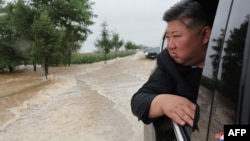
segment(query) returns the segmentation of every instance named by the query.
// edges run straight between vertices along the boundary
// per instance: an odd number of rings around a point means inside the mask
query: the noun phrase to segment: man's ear
[[[211,30],[211,27],[207,26],[205,26],[202,30],[201,34],[202,32],[203,43],[206,44],[208,43],[210,38],[212,28]]]

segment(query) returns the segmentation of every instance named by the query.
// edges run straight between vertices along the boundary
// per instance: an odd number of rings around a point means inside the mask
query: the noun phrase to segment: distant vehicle
[[[147,48],[144,50],[145,57],[149,59],[155,59],[157,56],[159,52],[159,48],[157,47],[152,47],[150,48],[151,47]]]

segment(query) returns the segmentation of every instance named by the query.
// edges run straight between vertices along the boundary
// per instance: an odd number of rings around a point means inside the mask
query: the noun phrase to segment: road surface
[[[73,65],[70,67],[63,67],[49,68],[50,73],[47,80],[41,75],[38,79],[34,76],[19,78],[18,76],[12,77],[8,76],[7,80],[1,81],[2,93],[5,93],[19,87],[29,85],[29,83],[22,83],[21,79],[33,80],[37,82],[46,81],[50,81],[50,83],[36,90],[29,91],[29,94],[24,94],[25,90],[22,95],[17,93],[9,96],[2,96],[0,99],[0,141],[143,141],[143,124],[136,117],[132,115],[130,107],[130,101],[132,96],[137,90],[147,79],[151,71],[155,65],[155,60],[151,60],[145,59],[143,54],[139,52],[135,55],[122,58],[118,58],[107,62],[108,63],[100,62],[91,64],[77,65]],[[5,79],[4,74],[0,79]],[[18,83],[14,85],[10,84]]]

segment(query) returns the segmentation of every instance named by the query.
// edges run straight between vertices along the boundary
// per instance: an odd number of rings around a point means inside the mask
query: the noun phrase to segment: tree
[[[37,59],[41,61],[42,59],[44,68],[45,76],[47,79],[48,72],[49,58],[57,49],[57,48],[60,44],[60,35],[62,35],[62,33],[57,29],[56,28],[50,18],[47,10],[44,10],[41,14],[38,20],[36,20],[32,26],[32,29],[35,40],[34,39],[33,50],[34,56],[37,56]]]
[[[127,41],[124,46],[127,51],[129,50],[138,49],[142,46],[140,46],[135,44],[131,41]]]
[[[8,15],[8,10],[5,6],[4,8],[1,8],[0,12],[0,68],[8,67],[10,72],[12,72],[16,66],[20,64],[21,60],[25,59],[24,58],[22,55],[22,54],[18,48],[17,49],[15,43],[16,41],[18,36],[18,32],[15,29]],[[1,7],[2,7],[2,5],[0,6]]]
[[[114,47],[115,51],[115,56],[117,56],[117,53],[119,50],[123,45],[123,40],[121,39],[120,38],[118,33],[114,32],[113,31],[112,38],[112,46]]]
[[[108,25],[107,24],[105,20],[101,25],[102,27],[101,33],[100,37],[101,35],[100,40],[98,37],[95,42],[95,46],[100,50],[104,52],[104,56],[105,64],[107,59],[106,56],[111,50],[112,48],[112,43],[110,37],[110,32],[107,28]]]
[[[63,43],[65,44],[62,44],[64,48],[62,53],[66,53],[68,56],[68,63],[70,66],[70,58],[72,52],[76,51],[81,47],[80,44],[86,40],[88,36],[88,35],[92,33],[90,29],[87,28],[94,23],[91,19],[97,16],[93,14],[91,5],[92,7],[93,3],[88,0],[45,0],[47,1],[41,0],[32,0],[32,6],[39,10],[42,8],[40,7],[45,7],[48,9],[49,15],[53,21],[56,27],[60,29],[65,30],[64,42]]]
[[[23,0],[18,0],[18,1],[10,3],[5,7],[6,11],[6,16],[8,20],[8,25],[11,26],[12,30],[14,30],[16,35],[13,42],[15,42],[14,49],[16,50],[20,50],[20,51],[25,59],[26,58],[25,62],[26,61],[27,61],[29,57],[31,59],[34,66],[34,71],[36,71],[36,63],[32,61],[34,61],[34,56],[32,56],[31,51],[31,44],[34,40],[32,32],[31,25],[33,24],[35,17],[39,17],[37,15],[38,11],[37,13],[34,8],[33,10],[29,4]],[[25,44],[21,44],[24,43],[25,41]]]

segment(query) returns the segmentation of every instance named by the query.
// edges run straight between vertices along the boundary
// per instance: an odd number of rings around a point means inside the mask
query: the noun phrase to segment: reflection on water
[[[0,98],[0,141],[25,140],[31,141],[66,140],[86,140],[95,141],[100,140],[115,141],[119,140],[124,141],[143,141],[143,125],[132,114],[130,108],[130,99],[133,93],[144,83],[155,64],[152,60],[140,59],[143,57],[137,55],[110,61],[105,65],[103,62],[85,65],[77,65],[69,67],[50,68],[49,80],[44,80],[45,78],[41,75],[33,75],[30,71],[30,78],[24,79],[37,86],[27,90],[19,90],[23,92]],[[22,77],[17,75],[15,78],[8,78],[8,82],[13,80],[13,83],[1,82],[1,88],[4,84],[6,89],[15,89],[11,84],[17,82],[21,86],[31,88],[27,83],[20,84]],[[8,77],[3,74],[0,78],[2,80]],[[42,86],[35,83],[46,81]]]

